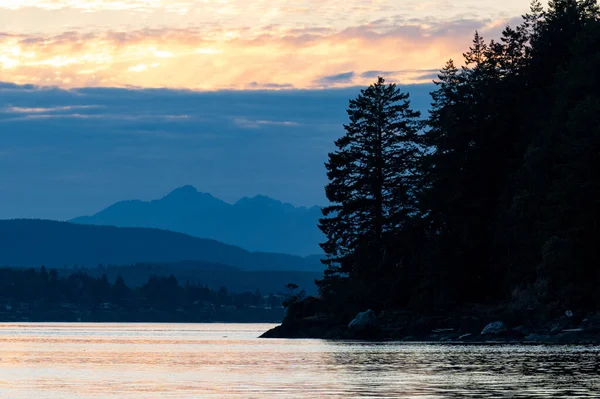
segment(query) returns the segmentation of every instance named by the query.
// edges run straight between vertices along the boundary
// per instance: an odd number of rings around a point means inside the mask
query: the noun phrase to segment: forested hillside
[[[144,262],[157,263],[168,263],[182,261],[201,261],[237,267],[247,270],[276,270],[321,271],[323,266],[313,257],[305,258],[291,255],[250,252],[238,247],[207,239],[202,239],[168,231],[148,228],[122,228],[103,226],[80,225],[71,223],[40,220],[1,220],[0,225],[0,266],[55,267],[59,268],[76,266],[93,267],[100,265],[126,265]]]
[[[600,114],[600,83],[597,72],[600,67],[600,28],[598,5],[595,1],[555,0],[545,10],[536,2],[520,26],[506,28],[498,41],[487,41],[476,32],[472,45],[464,55],[464,68],[450,60],[440,72],[429,119],[420,127],[417,114],[411,111],[408,96],[394,85],[385,85],[383,80],[363,91],[350,105],[347,134],[337,142],[338,151],[330,155],[327,195],[335,205],[327,209],[321,225],[330,240],[323,246],[328,254],[329,277],[321,282],[322,292],[336,296],[338,282],[345,290],[361,292],[352,296],[370,307],[383,308],[391,306],[448,307],[458,303],[509,300],[524,302],[529,306],[555,304],[566,307],[596,306],[600,303],[598,253]]]
[[[426,120],[412,110],[408,94],[381,78],[349,103],[347,133],[336,142],[337,150],[329,155],[326,193],[332,205],[326,209],[320,225],[329,240],[322,246],[327,254],[325,279],[318,281],[326,309],[332,314],[356,315],[357,311],[411,310],[421,314],[447,314],[464,308],[463,317],[473,305],[505,309],[513,323],[538,327],[553,317],[567,317],[571,324],[598,310],[600,303],[600,271],[598,263],[600,168],[600,12],[596,0],[552,0],[545,9],[536,1],[519,26],[505,28],[499,40],[486,40],[477,33],[462,62],[447,61],[437,80],[429,116]],[[465,323],[446,320],[458,332]]]

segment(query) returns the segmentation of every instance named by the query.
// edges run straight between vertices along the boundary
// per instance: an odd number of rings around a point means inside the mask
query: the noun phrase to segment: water
[[[387,343],[332,342],[316,340],[267,340],[255,338],[272,325],[210,324],[189,325],[173,324],[0,324],[0,399],[57,398],[370,398],[600,398],[600,348],[579,346],[546,347],[542,346],[469,346]]]

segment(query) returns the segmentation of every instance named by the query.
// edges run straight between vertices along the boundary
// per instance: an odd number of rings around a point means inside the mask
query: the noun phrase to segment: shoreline
[[[480,305],[476,304],[447,312],[427,313],[408,310],[396,310],[376,313],[372,311],[337,313],[327,312],[328,308],[323,300],[313,297],[308,297],[290,306],[282,323],[274,328],[262,334],[260,338],[299,338],[341,340],[412,342],[468,344],[567,344],[600,345],[600,311],[556,311],[548,312],[538,309],[517,310],[504,304],[491,305]]]

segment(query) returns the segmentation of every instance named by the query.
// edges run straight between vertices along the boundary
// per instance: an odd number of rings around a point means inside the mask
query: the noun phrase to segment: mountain
[[[322,212],[319,207],[298,207],[263,196],[241,199],[232,205],[205,193],[198,192],[193,186],[185,186],[175,190],[161,199],[147,202],[138,200],[118,202],[94,215],[75,218],[71,222],[81,224],[104,225],[127,227],[146,227],[163,229],[183,233],[197,237],[213,239],[253,251],[294,254],[303,256],[323,253],[318,244],[325,240],[317,225]]]
[[[251,252],[235,246],[224,244],[214,240],[198,238],[175,232],[145,228],[124,228],[105,226],[96,226],[41,220],[21,220],[0,220],[0,265],[17,267],[24,266],[71,267],[75,265],[92,267],[100,264],[107,265],[126,265],[145,262],[152,263],[187,261],[202,261],[232,266],[247,270],[279,270],[322,271],[323,267],[315,257],[302,258],[298,256],[269,253]]]

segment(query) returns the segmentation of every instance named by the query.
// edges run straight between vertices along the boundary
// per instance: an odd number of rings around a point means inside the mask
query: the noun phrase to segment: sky
[[[413,94],[414,107],[425,112],[436,73],[449,57],[460,61],[476,29],[486,38],[496,38],[507,23],[515,23],[528,8],[528,0],[457,0],[451,1],[351,0],[0,0],[0,218],[31,217],[62,219],[93,213],[120,199],[154,199],[181,185],[189,184],[229,201],[259,193],[299,205],[324,204],[324,163],[335,139],[342,134],[348,100],[381,75]]]

